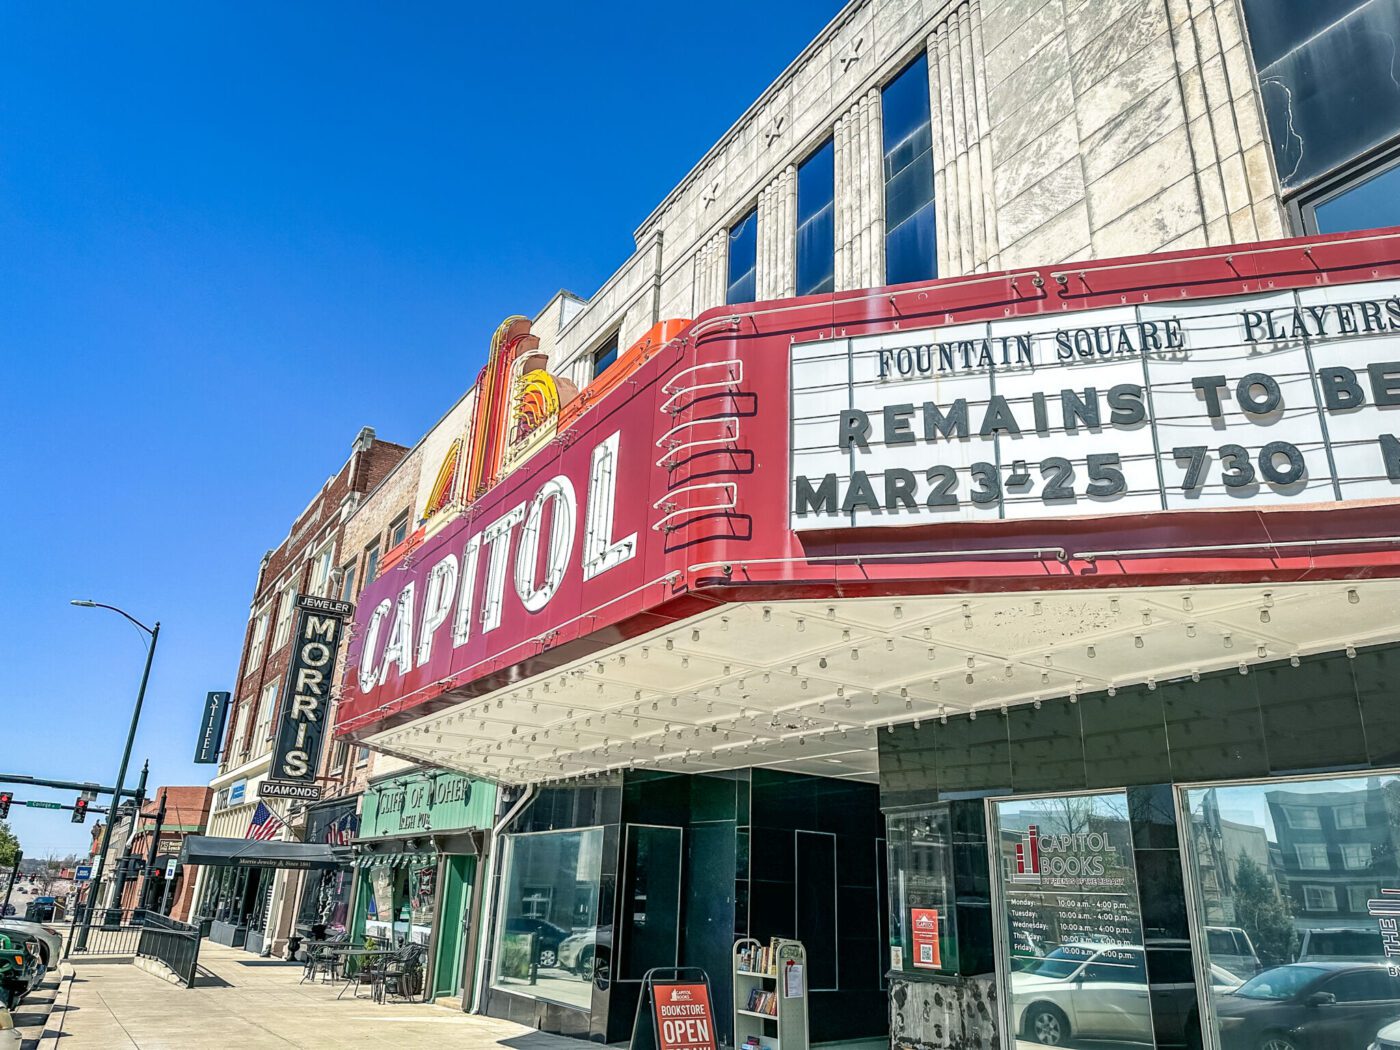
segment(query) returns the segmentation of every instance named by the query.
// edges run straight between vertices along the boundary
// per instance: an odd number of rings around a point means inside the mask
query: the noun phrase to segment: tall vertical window
[[[1243,5],[1278,175],[1284,191],[1303,188],[1400,136],[1400,82],[1395,73],[1395,28],[1400,15],[1400,0],[1245,0]]]
[[[619,349],[619,333],[614,332],[608,340],[594,350],[592,357],[592,376],[596,378],[609,368],[617,360]]]
[[[377,542],[367,547],[365,552],[366,562],[364,577],[364,583],[369,584],[377,577],[380,555],[379,545]]]
[[[280,596],[277,612],[277,617],[272,649],[275,652],[285,643],[290,635],[293,616],[295,611],[296,585],[294,581],[287,584]]]
[[[268,613],[265,611],[258,614],[254,624],[247,663],[245,667],[245,675],[250,674],[260,665],[262,658],[268,631]]]
[[[339,597],[341,601],[354,602],[356,595],[355,587],[357,566],[354,560],[341,567],[341,576],[339,592]]]
[[[934,181],[930,111],[930,90],[926,55],[922,53],[885,87],[882,94],[883,168],[885,187],[885,213],[886,283],[895,284],[931,279],[936,276],[936,237],[934,207]]]
[[[268,750],[268,742],[274,711],[277,705],[279,682],[274,681],[267,684],[263,690],[259,701],[258,716],[254,734],[251,743],[255,752],[260,754]]]
[[[244,751],[248,724],[250,703],[246,701],[239,705],[235,721],[235,727],[231,746],[226,757],[227,764],[236,764]]]
[[[797,172],[796,294],[800,296],[828,292],[834,290],[834,143],[830,138],[802,163]]]
[[[330,592],[334,550],[333,545],[328,545],[317,554],[313,564],[311,582],[309,594],[320,597],[327,597]]]
[[[757,210],[755,207],[729,229],[728,270],[726,304],[754,302],[756,295],[755,275],[757,243]]]

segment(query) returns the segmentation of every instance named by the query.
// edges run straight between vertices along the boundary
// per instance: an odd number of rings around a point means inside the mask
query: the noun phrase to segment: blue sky
[[[141,635],[114,614],[69,607],[70,597],[94,597],[164,626],[134,764],[149,756],[154,784],[205,783],[210,768],[190,764],[203,693],[231,683],[259,558],[344,458],[360,426],[411,444],[472,381],[494,326],[509,312],[534,313],[559,286],[590,295],[628,255],[635,226],[841,6],[836,0],[716,0],[704,5],[245,3],[0,5],[0,367],[4,367],[0,515],[7,543],[0,583],[0,772],[112,783],[143,657]],[[29,856],[84,847],[87,835],[65,815],[14,809],[11,822]],[[33,796],[71,802],[66,792]]]

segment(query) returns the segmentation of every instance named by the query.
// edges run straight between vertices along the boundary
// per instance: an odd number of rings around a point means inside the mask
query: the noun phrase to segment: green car
[[[29,991],[41,980],[43,971],[36,945],[32,942],[27,943],[5,934],[0,934],[0,1004],[10,1009],[15,1008]]]

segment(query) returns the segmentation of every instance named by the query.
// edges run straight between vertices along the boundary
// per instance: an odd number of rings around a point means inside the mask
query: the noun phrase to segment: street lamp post
[[[81,950],[86,947],[102,874],[115,820],[115,813],[123,791],[125,778],[138,726],[160,629],[158,620],[153,627],[148,627],[123,610],[114,606],[87,600],[73,600],[70,604],[86,608],[102,608],[118,613],[149,636],[146,659],[126,741],[116,780],[112,809],[103,831],[103,837],[91,883],[94,889],[89,895],[76,947]]]

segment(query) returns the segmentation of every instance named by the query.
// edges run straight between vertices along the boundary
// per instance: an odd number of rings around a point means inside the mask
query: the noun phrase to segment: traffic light
[[[13,792],[9,791],[0,791],[0,821],[8,817],[10,808],[13,798]]]
[[[84,823],[86,818],[89,801],[86,797],[79,796],[75,802],[71,820],[75,823]]]

